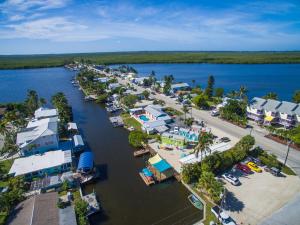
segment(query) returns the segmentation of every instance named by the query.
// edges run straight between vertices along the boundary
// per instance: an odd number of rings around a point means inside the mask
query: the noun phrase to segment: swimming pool
[[[150,120],[149,119],[146,115],[140,115],[139,117],[142,121],[146,122]]]

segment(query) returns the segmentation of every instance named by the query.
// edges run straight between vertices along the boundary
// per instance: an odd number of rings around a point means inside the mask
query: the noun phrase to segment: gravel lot
[[[241,182],[241,186],[234,186],[226,182],[225,185],[228,191],[226,197],[226,211],[235,219],[238,224],[247,224],[253,225],[257,224],[290,201],[300,192],[300,180],[298,176],[288,176],[276,177],[264,171],[261,173],[256,173],[246,176],[236,171],[234,175],[238,175]]]

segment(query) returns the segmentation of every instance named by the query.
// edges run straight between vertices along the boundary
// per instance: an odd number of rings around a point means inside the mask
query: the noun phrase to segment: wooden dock
[[[152,178],[151,180],[146,177],[142,172],[139,172],[139,174],[143,180],[146,184],[148,186],[153,185],[151,184],[155,184],[155,182]]]
[[[114,117],[110,117],[109,119],[113,126],[114,127],[119,127],[124,126],[124,124],[123,120],[121,116],[118,116]]]
[[[134,151],[133,155],[135,156],[133,157],[138,157],[143,155],[146,154],[150,153],[149,149],[144,149],[140,150]]]

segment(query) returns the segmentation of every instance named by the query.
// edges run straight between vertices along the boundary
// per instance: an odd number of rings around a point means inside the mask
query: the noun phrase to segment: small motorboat
[[[188,196],[189,201],[197,208],[201,210],[203,210],[203,203],[193,194],[192,194]]]

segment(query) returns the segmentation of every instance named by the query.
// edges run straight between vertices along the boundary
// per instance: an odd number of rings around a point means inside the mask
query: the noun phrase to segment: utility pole
[[[287,149],[287,153],[285,158],[284,165],[285,166],[287,161],[290,149],[290,146],[292,142],[291,140],[289,141],[288,142]]]

